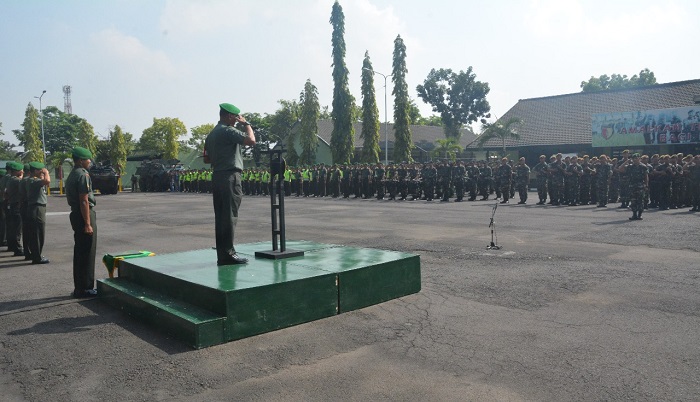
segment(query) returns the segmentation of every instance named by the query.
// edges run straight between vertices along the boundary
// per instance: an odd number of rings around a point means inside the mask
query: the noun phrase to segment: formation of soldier
[[[371,198],[392,200],[463,201],[488,200],[493,197],[505,205],[518,195],[518,204],[526,204],[531,183],[537,190],[538,205],[595,205],[602,208],[619,201],[619,208],[631,208],[634,197],[642,194],[642,209],[655,208],[662,210],[690,207],[693,212],[700,212],[700,156],[678,154],[670,155],[639,155],[639,164],[646,168],[647,177],[644,183],[633,177],[628,167],[635,163],[629,151],[625,150],[620,158],[610,158],[604,155],[590,157],[584,156],[541,155],[538,162],[531,168],[522,157],[516,162],[503,157],[499,162],[473,161],[441,161],[426,163],[317,165],[286,168],[283,179],[285,195],[300,197]],[[171,171],[170,190],[176,192],[207,193],[211,191],[211,171],[207,169]],[[268,196],[277,177],[273,178],[266,167],[244,169],[242,173],[243,194]]]
[[[50,261],[41,255],[44,246],[47,196],[46,188],[50,183],[49,173],[42,162],[35,161],[27,164],[11,161],[6,164],[5,169],[0,169],[0,245],[8,247],[6,251],[13,252],[14,256],[21,257],[35,264],[46,264]]]

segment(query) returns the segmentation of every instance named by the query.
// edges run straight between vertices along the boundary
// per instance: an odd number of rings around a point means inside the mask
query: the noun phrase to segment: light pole
[[[381,75],[384,79],[384,83],[385,117],[385,165],[388,165],[388,139],[389,135],[388,124],[388,120],[387,97],[387,78],[392,76],[393,74],[386,75],[371,69],[365,67],[362,69],[372,72],[372,73]]]
[[[43,96],[46,92],[46,90],[43,90],[41,95],[37,97],[34,98],[38,98],[40,103],[41,126],[42,140],[42,141],[43,163],[46,164],[46,152],[45,145],[44,128],[43,115],[42,102],[42,98]]]

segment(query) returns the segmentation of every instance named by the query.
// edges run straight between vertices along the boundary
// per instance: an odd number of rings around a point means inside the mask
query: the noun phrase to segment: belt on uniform
[[[30,206],[45,206],[48,204],[35,203],[33,204],[28,205]]]

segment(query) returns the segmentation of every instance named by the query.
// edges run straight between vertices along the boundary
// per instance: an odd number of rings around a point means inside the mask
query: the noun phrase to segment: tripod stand
[[[499,203],[495,203],[493,207],[489,225],[489,228],[491,228],[491,240],[490,244],[485,248],[488,250],[497,250],[501,249],[501,246],[497,245],[495,241],[497,242],[496,230],[495,219],[494,221],[496,211]]]

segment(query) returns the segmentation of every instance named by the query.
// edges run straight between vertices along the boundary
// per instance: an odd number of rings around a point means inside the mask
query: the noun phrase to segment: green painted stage
[[[248,264],[240,265],[216,266],[216,250],[208,249],[121,260],[118,267],[118,277],[98,280],[98,296],[105,302],[197,348],[206,347],[331,316],[421,291],[420,256],[400,252],[325,244],[306,241],[286,242],[287,249],[303,250],[305,255],[283,259],[271,259],[255,257],[255,251],[270,251],[270,242],[235,245],[237,253],[250,259]]]

